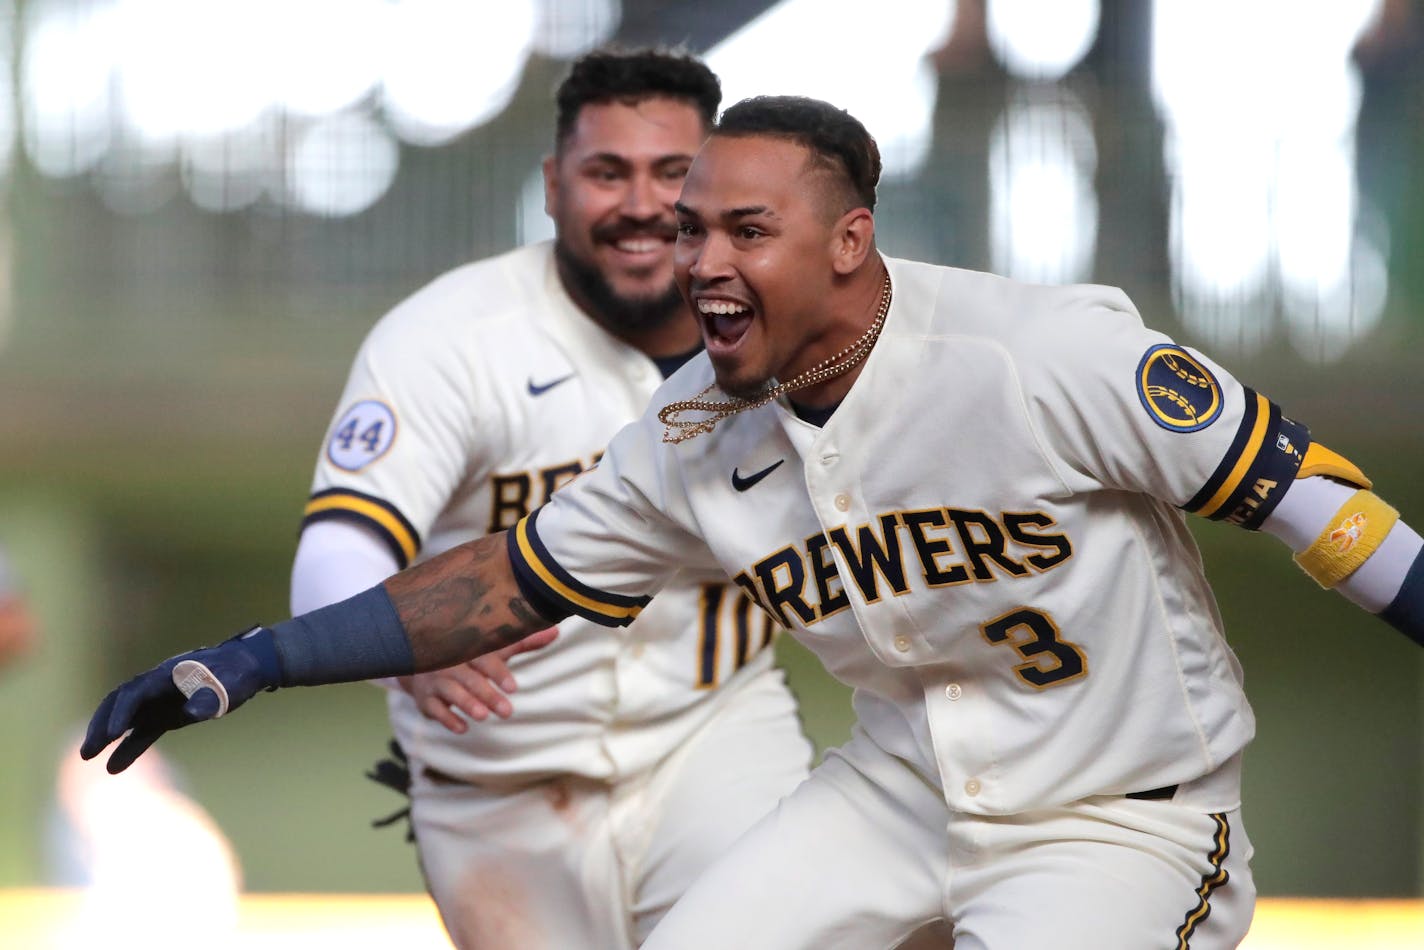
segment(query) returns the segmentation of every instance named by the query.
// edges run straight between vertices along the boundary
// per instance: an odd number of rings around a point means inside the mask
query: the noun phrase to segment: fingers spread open
[[[419,707],[423,715],[430,719],[439,723],[456,734],[464,734],[468,729],[468,724],[456,714],[445,701],[434,695],[430,695],[420,702]]]

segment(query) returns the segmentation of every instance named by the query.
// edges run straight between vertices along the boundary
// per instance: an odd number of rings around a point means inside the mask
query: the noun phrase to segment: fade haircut
[[[812,165],[835,175],[844,191],[845,206],[837,210],[838,215],[859,206],[873,211],[882,165],[877,143],[860,121],[845,111],[820,100],[796,96],[759,96],[742,100],[728,108],[712,131],[713,136],[771,136],[795,142],[810,151]]]
[[[627,49],[605,48],[587,54],[576,61],[556,92],[556,146],[561,149],[574,128],[581,110],[588,105],[615,102],[631,106],[652,98],[670,98],[684,102],[697,110],[706,128],[712,127],[722,95],[719,79],[702,61],[679,49],[649,48]]]

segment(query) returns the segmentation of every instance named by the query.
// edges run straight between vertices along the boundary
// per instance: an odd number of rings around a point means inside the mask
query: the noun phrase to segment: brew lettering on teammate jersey
[[[534,509],[547,502],[554,492],[596,464],[601,456],[601,451],[587,462],[575,460],[533,470],[491,475],[490,480],[491,511],[487,533],[494,533],[511,528]]]
[[[849,579],[867,603],[906,592],[913,586],[941,587],[1022,577],[1051,570],[1071,558],[1074,548],[1066,534],[1051,532],[1056,520],[1042,511],[987,512],[977,509],[945,507],[883,513],[863,525],[836,527],[768,554],[733,579],[764,610],[784,626],[797,621],[808,627],[850,606],[831,551],[839,551],[848,568]]]

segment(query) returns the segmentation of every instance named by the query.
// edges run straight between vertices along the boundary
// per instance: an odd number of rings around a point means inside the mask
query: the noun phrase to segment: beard
[[[587,305],[598,322],[616,333],[639,333],[659,327],[680,314],[686,305],[675,283],[670,279],[664,291],[635,296],[620,294],[597,266],[576,256],[562,240],[555,240],[554,252],[560,275],[565,280],[572,292],[571,296]]]
[[[718,389],[723,393],[734,398],[750,402],[754,401],[764,395],[776,382],[772,379],[765,379],[758,381],[736,378],[729,373],[725,373],[713,362],[714,375]]]

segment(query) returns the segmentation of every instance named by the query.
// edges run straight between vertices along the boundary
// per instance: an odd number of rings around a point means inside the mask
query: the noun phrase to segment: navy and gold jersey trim
[[[510,529],[508,545],[513,570],[522,590],[534,592],[536,599],[605,626],[627,626],[652,598],[618,595],[598,590],[583,584],[569,574],[554,561],[537,535],[536,521],[541,509],[536,509]]]
[[[324,520],[343,520],[362,524],[373,528],[394,554],[401,570],[407,567],[419,552],[422,542],[419,534],[399,510],[385,500],[348,489],[334,488],[314,493],[303,511],[302,526]]]
[[[1251,389],[1243,388],[1245,405],[1241,420],[1230,447],[1209,479],[1182,509],[1213,520],[1224,520],[1251,530],[1256,530],[1281,499],[1298,472],[1310,443],[1309,431],[1306,427],[1283,416],[1279,407]]]
[[[1191,937],[1199,925],[1209,917],[1211,910],[1210,901],[1212,893],[1227,883],[1230,875],[1223,865],[1230,852],[1229,837],[1229,825],[1225,813],[1215,813],[1210,815],[1216,825],[1212,850],[1208,856],[1210,867],[1196,890],[1197,902],[1187,913],[1182,924],[1175,933],[1177,950],[1189,950]]]

